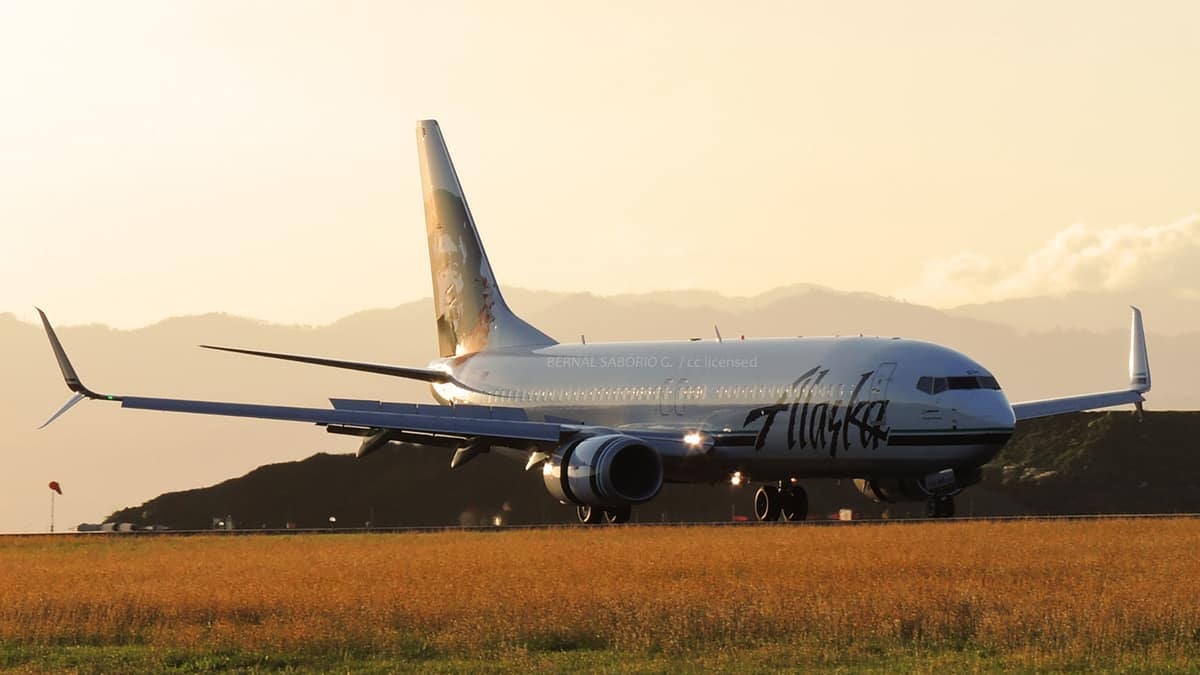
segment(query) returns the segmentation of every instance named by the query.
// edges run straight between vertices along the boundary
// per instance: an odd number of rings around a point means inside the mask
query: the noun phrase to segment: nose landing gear
[[[790,522],[806,520],[808,510],[808,502],[807,493],[801,485],[792,483],[782,483],[778,486],[760,486],[754,495],[754,509],[756,518],[760,521],[769,522],[777,521],[781,518]]]
[[[926,513],[928,518],[949,518],[954,516],[955,512],[955,505],[953,496],[931,496],[927,503]]]

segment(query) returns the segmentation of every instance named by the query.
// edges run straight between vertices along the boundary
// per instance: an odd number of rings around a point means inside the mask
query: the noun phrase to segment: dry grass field
[[[672,671],[681,669],[984,670],[1200,670],[1200,521],[1162,519],[1077,522],[944,523],[837,527],[658,528],[636,527],[393,535],[128,537],[103,535],[12,538],[0,542],[0,667],[19,670],[362,670],[559,669]]]

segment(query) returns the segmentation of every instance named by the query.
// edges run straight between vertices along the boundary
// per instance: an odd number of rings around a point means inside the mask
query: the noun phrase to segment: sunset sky
[[[179,314],[221,310],[282,322],[323,323],[360,309],[390,306],[431,293],[412,128],[416,119],[437,118],[445,133],[501,284],[608,294],[692,287],[741,296],[800,281],[945,305],[1077,290],[1144,288],[1190,296],[1200,295],[1200,35],[1200,2],[629,2],[625,3],[149,2],[0,3],[0,310],[32,320],[32,304],[44,306],[60,324],[99,321],[130,328]]]

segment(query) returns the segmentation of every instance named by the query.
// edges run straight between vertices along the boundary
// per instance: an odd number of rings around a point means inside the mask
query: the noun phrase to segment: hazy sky
[[[440,119],[500,282],[523,287],[608,293],[696,287],[738,296],[800,281],[946,304],[1041,293],[1149,284],[1187,295],[1200,292],[1200,85],[1200,2],[737,2],[522,3],[206,2],[0,3],[0,309],[30,319],[36,302],[62,322],[100,321],[131,327],[176,314],[219,310],[290,322],[321,323],[359,309],[393,305],[430,294],[413,134],[415,119]]]

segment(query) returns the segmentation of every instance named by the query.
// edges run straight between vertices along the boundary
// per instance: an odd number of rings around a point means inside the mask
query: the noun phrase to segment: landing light
[[[742,485],[744,481],[744,477],[740,471],[735,471],[731,476],[730,481],[733,486],[738,486]]]
[[[684,435],[683,440],[687,445],[694,447],[699,446],[702,441],[702,437],[700,433],[696,432],[690,432]]]

